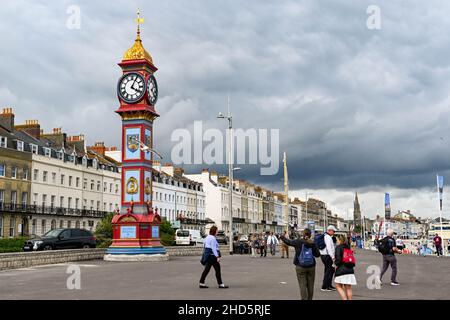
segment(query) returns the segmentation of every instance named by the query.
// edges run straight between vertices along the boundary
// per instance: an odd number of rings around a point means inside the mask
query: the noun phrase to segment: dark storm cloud
[[[70,134],[85,133],[90,144],[101,139],[109,145],[119,145],[120,120],[113,111],[119,106],[114,88],[121,71],[117,65],[124,51],[132,45],[135,34],[134,13],[139,6],[146,21],[142,28],[143,43],[154,59],[160,91],[157,109],[161,116],[155,123],[155,146],[168,160],[173,144],[169,137],[175,128],[192,127],[194,120],[202,120],[205,127],[225,128],[227,123],[216,119],[217,112],[226,110],[226,95],[230,94],[235,128],[280,128],[280,150],[288,153],[291,188],[349,188],[390,185],[402,188],[418,188],[432,185],[435,172],[448,172],[450,156],[450,111],[449,107],[450,77],[450,23],[446,15],[450,5],[442,1],[244,1],[94,1],[11,1],[2,1],[0,30],[2,34],[0,104],[14,107],[18,122],[38,118],[47,130],[60,126]],[[246,167],[238,175],[256,182],[277,185],[282,177],[282,167],[276,177],[259,176],[259,168]],[[381,8],[381,30],[368,30],[366,8],[373,3]],[[81,30],[66,29],[68,5],[78,5],[81,10]]]

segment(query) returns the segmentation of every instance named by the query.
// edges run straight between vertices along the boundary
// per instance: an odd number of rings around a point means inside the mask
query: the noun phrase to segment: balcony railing
[[[66,208],[50,206],[26,205],[22,204],[8,203],[0,203],[0,211],[6,212],[10,212],[28,214],[40,214],[62,216],[71,216],[84,217],[99,218],[103,218],[109,212],[96,210],[78,209]]]

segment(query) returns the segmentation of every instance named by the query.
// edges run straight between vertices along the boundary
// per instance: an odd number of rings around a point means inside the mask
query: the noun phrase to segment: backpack
[[[300,266],[303,267],[311,267],[315,265],[315,260],[313,256],[312,248],[311,247],[307,247],[304,245],[302,245],[302,248],[300,253],[298,257],[298,261]]]
[[[351,267],[355,266],[356,262],[353,251],[350,249],[344,248],[343,251],[343,255],[342,262],[347,266],[351,266]]]
[[[322,250],[326,248],[325,239],[324,241],[325,234],[317,234],[314,239],[314,241],[319,250]]]
[[[388,238],[386,237],[378,241],[378,251],[384,255],[389,254],[391,250],[391,249],[388,242]]]

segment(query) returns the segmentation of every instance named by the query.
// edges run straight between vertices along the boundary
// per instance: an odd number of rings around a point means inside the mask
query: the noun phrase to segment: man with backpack
[[[311,239],[311,230],[305,229],[303,232],[303,237],[298,239],[291,240],[283,235],[279,237],[286,245],[295,247],[295,254],[293,263],[296,267],[296,272],[300,291],[301,299],[304,300],[312,300],[314,291],[315,269],[316,262],[314,257],[319,257],[320,253],[316,245]]]
[[[388,229],[386,233],[388,233],[386,237],[379,241],[378,251],[382,253],[383,259],[383,265],[379,280],[380,284],[382,284],[382,278],[385,273],[390,265],[392,270],[391,279],[391,286],[398,286],[399,284],[396,279],[397,273],[397,260],[395,256],[395,253],[401,254],[401,252],[396,246],[396,242],[393,237],[394,231],[393,229]]]
[[[333,240],[334,233],[338,230],[332,225],[328,225],[326,233],[322,234],[317,234],[314,240],[316,245],[320,251],[321,259],[324,265],[324,276],[321,291],[325,291],[328,292],[337,290],[332,286],[333,277],[335,270],[333,266],[335,258],[335,244]]]

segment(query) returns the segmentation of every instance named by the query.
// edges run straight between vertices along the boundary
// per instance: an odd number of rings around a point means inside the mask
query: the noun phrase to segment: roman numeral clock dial
[[[124,102],[129,103],[135,103],[142,99],[147,89],[146,83],[142,75],[132,72],[134,73],[128,73],[123,75],[119,81],[118,86],[118,95]]]

